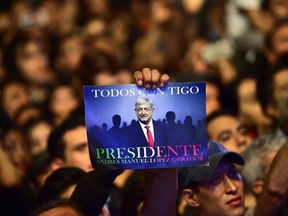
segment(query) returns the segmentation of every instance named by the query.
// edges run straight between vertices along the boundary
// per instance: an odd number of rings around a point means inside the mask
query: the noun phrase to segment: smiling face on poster
[[[206,125],[199,126],[193,123],[200,121],[205,123],[206,111],[205,82],[183,83],[174,83],[170,82],[164,88],[150,89],[140,88],[133,84],[101,86],[84,86],[84,95],[85,115],[89,148],[91,162],[95,169],[135,169],[162,168],[207,165],[207,148]]]
[[[135,110],[134,108],[137,117],[140,123],[148,125],[152,119],[152,116],[154,112],[154,110],[153,106],[152,101],[147,98],[139,97],[138,99],[137,97],[137,102],[135,104]]]

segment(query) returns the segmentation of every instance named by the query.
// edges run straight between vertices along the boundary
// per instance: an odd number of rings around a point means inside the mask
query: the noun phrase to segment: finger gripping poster
[[[92,164],[95,169],[136,169],[184,167],[198,165],[207,165],[206,111],[205,82],[174,83],[170,82],[164,88],[150,89],[140,88],[133,84],[100,86],[84,86],[84,94],[85,116],[90,157]]]

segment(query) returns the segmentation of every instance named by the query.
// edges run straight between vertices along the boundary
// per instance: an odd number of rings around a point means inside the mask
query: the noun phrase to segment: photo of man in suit
[[[127,127],[124,131],[125,136],[126,140],[125,141],[129,146],[140,147],[149,147],[153,148],[156,146],[163,146],[168,145],[169,137],[168,129],[167,124],[152,119],[154,112],[153,102],[148,98],[142,97],[138,97],[136,101],[134,110],[138,120]]]

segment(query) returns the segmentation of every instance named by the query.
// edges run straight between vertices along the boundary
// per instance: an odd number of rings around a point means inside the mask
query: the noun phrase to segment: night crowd
[[[288,215],[288,144],[288,1],[284,0],[86,0],[0,0],[0,11],[0,215],[6,216],[93,215],[97,216],[172,215],[182,216],[193,215],[209,216],[216,215]],[[184,120],[172,115],[163,120],[179,126],[196,128],[208,136],[209,167],[180,167],[176,169],[104,170],[93,170],[90,160],[84,116],[83,85],[137,84],[148,89],[164,85],[168,82],[195,82],[206,81],[206,118],[202,121],[194,120],[192,110],[186,126]],[[113,125],[118,128],[124,127],[123,122],[116,119]],[[148,112],[153,110],[153,105],[146,104]],[[101,126],[109,131],[106,123]],[[139,122],[142,116],[138,113]]]

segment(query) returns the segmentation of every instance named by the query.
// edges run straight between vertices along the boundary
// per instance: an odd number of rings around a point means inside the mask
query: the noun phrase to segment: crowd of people
[[[1,0],[0,7],[0,207],[0,215],[41,215],[48,211],[68,209],[76,215],[182,215],[287,215],[286,199],[288,194],[287,150],[288,120],[288,2],[283,0],[122,0]],[[175,169],[94,171],[90,161],[84,116],[83,85],[106,85],[135,83],[146,88],[162,87],[168,82],[206,82],[206,120],[209,160],[210,166],[199,169],[192,167]]]

